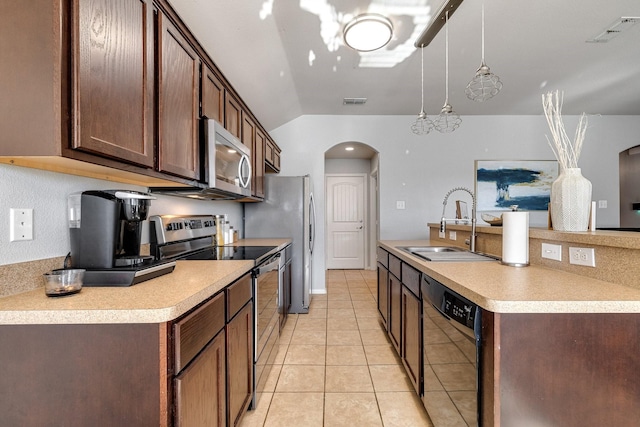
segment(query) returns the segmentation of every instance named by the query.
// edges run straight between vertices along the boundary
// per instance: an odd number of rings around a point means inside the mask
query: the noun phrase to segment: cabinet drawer
[[[420,297],[420,272],[415,269],[407,264],[402,263],[402,281],[403,285],[407,287],[416,297]]]
[[[389,269],[391,273],[395,275],[397,279],[402,279],[401,274],[401,264],[402,264],[400,259],[391,254],[389,254]]]
[[[388,263],[389,265],[388,257],[389,255],[387,251],[379,247],[377,249],[377,261],[381,264],[386,268],[388,269]]]
[[[247,274],[233,284],[228,287],[226,291],[227,299],[227,321],[233,318],[238,311],[252,298],[251,274]]]
[[[176,374],[182,370],[219,331],[224,328],[225,323],[224,308],[224,293],[221,292],[212,298],[207,302],[179,321],[174,325]]]

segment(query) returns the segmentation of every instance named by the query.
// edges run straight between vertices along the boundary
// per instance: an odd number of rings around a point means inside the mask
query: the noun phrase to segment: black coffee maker
[[[87,191],[70,195],[68,199],[70,239],[70,265],[74,268],[86,269],[84,285],[93,286],[127,286],[173,271],[173,265],[168,272],[158,267],[153,256],[140,256],[142,227],[147,218],[151,201],[156,198],[146,193],[126,190],[106,190],[104,191]],[[158,271],[164,271],[158,275],[154,273]]]

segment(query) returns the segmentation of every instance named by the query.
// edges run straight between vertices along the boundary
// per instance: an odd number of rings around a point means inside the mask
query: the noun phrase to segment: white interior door
[[[327,175],[326,181],[327,255],[327,269],[364,269],[365,261],[365,200],[365,175],[353,175],[335,176]]]

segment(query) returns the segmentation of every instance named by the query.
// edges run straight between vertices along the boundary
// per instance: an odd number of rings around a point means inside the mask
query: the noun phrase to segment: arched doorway
[[[379,234],[378,219],[379,215],[378,190],[379,164],[377,151],[366,144],[358,142],[344,142],[334,146],[325,152],[325,263],[327,269],[376,269],[375,250]]]

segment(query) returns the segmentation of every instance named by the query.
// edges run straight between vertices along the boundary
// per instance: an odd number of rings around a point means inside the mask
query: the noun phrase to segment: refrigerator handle
[[[315,207],[315,201],[312,192],[310,195],[310,208],[312,217],[309,226],[310,230],[309,231],[310,240],[309,241],[309,248],[312,255],[313,252],[315,241],[316,212]]]

